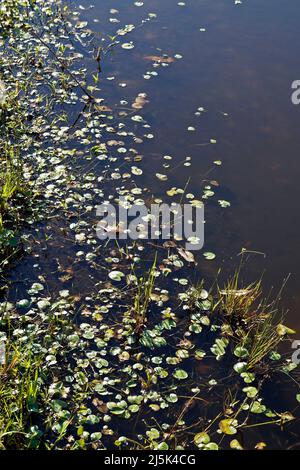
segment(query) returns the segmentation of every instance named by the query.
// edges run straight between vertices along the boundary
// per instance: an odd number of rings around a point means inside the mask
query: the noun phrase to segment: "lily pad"
[[[125,274],[120,271],[111,271],[108,276],[109,276],[109,278],[113,280],[118,282],[121,281],[124,276],[124,275]]]
[[[173,377],[174,377],[179,380],[183,380],[187,378],[188,377],[188,373],[185,370],[181,369],[176,369],[173,373]]]

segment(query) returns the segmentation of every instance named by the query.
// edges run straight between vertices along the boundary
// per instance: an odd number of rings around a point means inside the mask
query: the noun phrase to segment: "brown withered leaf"
[[[103,105],[102,106],[96,105],[95,104],[95,108],[97,111],[104,112],[110,112],[113,110],[107,106]]]
[[[98,398],[94,398],[92,401],[93,404],[98,410],[99,411],[103,413],[107,413],[107,407],[105,403],[99,399]]]
[[[144,59],[147,60],[155,62],[167,63],[169,64],[175,62],[175,58],[171,57],[158,56],[154,55],[150,55],[148,56],[144,56]]]
[[[132,105],[132,109],[133,108],[137,110],[141,110],[149,101],[145,98],[147,98],[147,95],[144,93],[140,93],[135,99],[135,100]]]
[[[161,294],[160,292],[160,294],[152,293],[150,296],[151,300],[153,301],[160,302],[158,301],[163,302],[167,302],[169,300],[169,296],[165,294]]]
[[[124,142],[122,141],[113,140],[109,140],[107,143],[108,146],[113,146],[124,145]]]
[[[176,248],[177,246],[177,245],[174,241],[170,240],[163,243],[163,245],[164,248]]]
[[[177,250],[180,256],[188,262],[191,263],[195,262],[195,259],[193,253],[189,251],[185,250],[182,248],[177,248]]]

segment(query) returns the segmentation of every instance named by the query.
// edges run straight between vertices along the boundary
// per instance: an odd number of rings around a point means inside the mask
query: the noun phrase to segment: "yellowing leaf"
[[[297,331],[293,330],[282,324],[278,324],[276,328],[277,334],[280,336],[285,336],[287,334],[295,334],[296,332]]]
[[[237,433],[237,431],[236,427],[238,424],[237,420],[233,419],[224,419],[219,423],[219,427],[221,431],[225,434],[229,435],[233,435]]]

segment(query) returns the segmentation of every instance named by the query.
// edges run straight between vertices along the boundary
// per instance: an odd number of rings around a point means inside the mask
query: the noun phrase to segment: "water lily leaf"
[[[160,173],[156,173],[156,177],[161,181],[167,181],[168,179],[167,175],[162,174]]]
[[[42,284],[38,283],[33,283],[30,290],[28,291],[30,295],[31,294],[35,294],[43,290],[44,288],[44,286]]]
[[[219,205],[223,208],[226,208],[231,206],[231,203],[229,201],[223,200],[218,200]]]
[[[243,372],[242,371],[241,376],[244,380],[245,383],[252,383],[255,379],[255,375],[253,373],[247,372]]]
[[[39,308],[41,310],[45,310],[51,306],[51,303],[47,300],[44,299],[37,302],[38,309]]]
[[[178,400],[178,396],[176,394],[172,393],[170,395],[166,397],[166,400],[170,403],[176,403]]]
[[[131,41],[130,43],[123,43],[121,46],[123,49],[130,50],[134,48],[134,45]]]
[[[131,169],[132,174],[137,175],[135,176],[139,176],[142,175],[143,171],[139,168],[135,166],[132,166]]]
[[[133,413],[135,413],[139,411],[139,405],[135,404],[133,404],[129,406],[129,410]]]
[[[91,434],[91,441],[93,442],[97,441],[100,441],[102,437],[102,433],[100,432],[95,432]]]
[[[202,350],[199,349],[195,351],[195,359],[200,360],[201,360],[206,356],[206,352]]]
[[[108,410],[113,414],[118,415],[123,415],[125,414],[125,410],[127,406],[126,402],[121,402],[117,403],[113,402],[108,402],[107,405]]]
[[[203,447],[203,450],[216,451],[219,449],[218,444],[213,442],[211,442],[207,444]]]
[[[247,363],[245,362],[240,362],[236,363],[233,367],[236,372],[240,374],[240,373],[244,372],[247,368]]]
[[[264,448],[268,445],[264,442],[260,442],[256,444],[255,449],[257,450],[261,450],[266,449]]]
[[[245,392],[247,396],[247,397],[252,398],[254,398],[258,393],[258,392],[257,388],[250,386],[248,387],[243,388],[243,392]]]
[[[216,258],[216,255],[212,252],[207,252],[203,253],[203,256],[208,260],[212,260]]]
[[[236,347],[234,351],[234,355],[240,358],[246,358],[249,354],[249,352],[245,347],[239,346],[237,347]]]
[[[208,434],[205,432],[199,432],[201,433],[197,433],[194,437],[194,442],[198,447],[202,444],[208,444],[210,442],[210,438]]]
[[[243,448],[239,442],[239,441],[235,439],[230,442],[230,448],[236,450],[243,450]]]
[[[229,343],[229,340],[226,338],[217,338],[215,341],[214,345],[210,348],[212,353],[215,355],[217,360],[220,360],[221,358],[225,353],[226,348]]]
[[[162,442],[158,444],[155,449],[158,450],[168,450],[169,448],[168,444],[166,442]]]
[[[257,401],[256,401],[251,405],[250,410],[251,412],[257,414],[263,413],[267,410],[266,409],[265,405],[261,404],[261,402]]]
[[[277,334],[280,336],[285,336],[287,334],[295,334],[296,332],[297,331],[293,330],[286,326],[282,324],[278,324],[276,328]]]
[[[208,291],[204,290],[206,289],[201,289],[200,293],[199,295],[200,299],[205,300],[207,299],[209,295]]]
[[[181,369],[176,369],[173,373],[173,377],[174,377],[179,380],[183,380],[187,378],[188,377],[188,373],[185,370]]]
[[[100,421],[100,417],[93,414],[89,414],[91,415],[88,415],[86,419],[86,423],[92,425],[98,424]]]
[[[194,323],[193,324],[189,326],[189,330],[194,333],[197,334],[201,333],[202,331],[202,326],[200,324]]]
[[[28,308],[30,305],[30,300],[26,299],[22,299],[18,301],[16,305],[19,308]]]
[[[109,276],[109,278],[115,281],[121,281],[124,276],[124,275],[125,274],[120,271],[111,271],[108,276]]]
[[[219,427],[221,431],[225,434],[230,435],[236,434],[237,432],[236,425],[237,427],[238,423],[236,419],[224,419],[219,423]]]
[[[277,361],[281,359],[281,354],[275,351],[271,351],[269,355],[269,358],[274,361]]]
[[[159,438],[160,437],[160,433],[156,428],[152,428],[146,432],[146,434],[150,440],[154,440]]]

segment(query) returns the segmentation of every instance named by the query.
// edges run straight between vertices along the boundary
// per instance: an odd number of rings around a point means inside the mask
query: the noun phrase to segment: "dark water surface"
[[[93,9],[83,12],[82,16],[90,21],[90,27],[105,37],[128,23],[138,27],[120,42],[133,41],[135,48],[127,51],[118,46],[103,59],[100,85],[107,103],[118,111],[119,101],[126,99],[130,104],[138,93],[147,92],[149,102],[143,110],[143,115],[151,125],[150,131],[156,137],[143,145],[145,183],[157,196],[165,191],[166,185],[152,176],[157,172],[162,173],[162,156],[169,155],[173,156],[171,186],[184,187],[190,177],[188,190],[196,195],[206,178],[217,180],[216,197],[207,210],[205,250],[216,252],[216,261],[207,263],[199,253],[199,269],[204,276],[213,278],[219,266],[225,278],[238,263],[237,255],[243,247],[266,255],[252,255],[247,267],[247,275],[251,281],[265,270],[264,279],[266,291],[273,286],[278,290],[287,274],[292,273],[284,293],[284,306],[290,310],[289,321],[293,326],[300,326],[298,311],[300,304],[299,281],[299,234],[300,222],[298,206],[299,197],[300,107],[291,103],[291,83],[300,77],[298,46],[300,5],[297,0],[286,2],[278,0],[245,0],[242,5],[235,5],[233,0],[187,0],[185,6],[179,6],[176,0],[146,0],[143,6],[135,6],[133,0],[97,0]],[[174,55],[179,54],[183,57],[166,67],[153,68],[146,56],[163,54]],[[156,18],[140,27],[136,26],[149,12],[158,14]],[[224,209],[218,208],[217,199],[224,199],[231,202],[231,207]],[[149,70],[157,71],[159,75],[146,81],[142,76]],[[192,157],[193,167],[182,166],[186,156]],[[195,116],[198,107],[204,107],[207,112]],[[216,145],[198,145],[208,143],[212,139],[217,139]],[[222,160],[222,166],[217,167],[212,163],[216,160]],[[196,132],[187,132],[189,126],[196,127]],[[117,18],[121,23],[110,22],[109,18]],[[88,8],[89,1],[79,3]],[[110,9],[116,9],[119,13],[110,13]],[[126,82],[126,88],[118,85]]]

